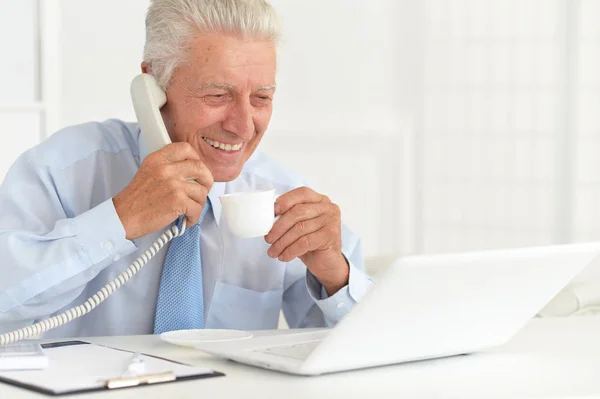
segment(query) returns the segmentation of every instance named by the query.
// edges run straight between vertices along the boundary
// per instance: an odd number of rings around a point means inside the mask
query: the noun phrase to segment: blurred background
[[[366,256],[373,257],[600,240],[600,159],[596,156],[600,143],[600,0],[271,0],[283,18],[285,36],[279,52],[278,85],[273,121],[261,149],[306,176],[316,189],[327,194],[342,207],[345,222],[363,238]],[[0,181],[17,155],[64,126],[109,117],[135,121],[129,95],[129,82],[139,71],[144,41],[144,20],[147,0],[0,0]]]

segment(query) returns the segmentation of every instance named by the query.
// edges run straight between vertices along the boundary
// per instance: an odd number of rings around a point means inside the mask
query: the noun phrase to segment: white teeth
[[[203,138],[207,143],[215,148],[217,148],[228,152],[229,151],[237,151],[242,147],[242,143],[234,145],[221,143],[207,138]]]

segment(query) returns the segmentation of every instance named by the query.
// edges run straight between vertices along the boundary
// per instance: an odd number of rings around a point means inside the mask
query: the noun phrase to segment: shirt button
[[[116,255],[112,258],[113,262],[117,262],[120,258],[120,256]]]
[[[114,247],[113,246],[112,242],[108,241],[106,241],[103,245],[104,249],[106,250],[110,250]]]
[[[345,303],[342,302],[337,304],[337,308],[340,309],[345,306]]]

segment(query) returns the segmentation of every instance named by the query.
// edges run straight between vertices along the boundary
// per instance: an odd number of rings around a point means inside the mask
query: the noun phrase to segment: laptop
[[[504,344],[512,337],[581,271],[600,254],[600,243],[582,243],[565,245],[447,254],[410,256],[396,260],[381,276],[367,295],[332,329],[304,330],[300,329],[267,336],[256,335],[248,339],[200,344],[195,347],[204,352],[241,363],[298,375],[314,375],[473,353]]]

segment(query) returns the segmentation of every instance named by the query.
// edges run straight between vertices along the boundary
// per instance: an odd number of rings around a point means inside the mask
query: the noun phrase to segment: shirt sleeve
[[[7,328],[21,327],[48,316],[69,304],[80,294],[87,283],[106,267],[120,257],[130,254],[138,248],[127,239],[111,198],[76,216],[67,217],[65,209],[72,199],[69,193],[58,193],[55,178],[48,168],[35,167],[27,152],[12,166],[0,188],[0,273],[0,332]],[[86,181],[86,171],[82,169],[80,179]]]
[[[373,280],[364,272],[349,262],[349,284],[342,288],[332,296],[328,296],[324,288],[316,277],[307,270],[306,282],[309,293],[323,313],[327,327],[331,327],[338,323],[369,290],[373,284]]]

